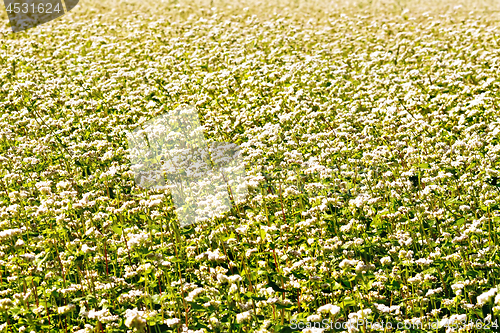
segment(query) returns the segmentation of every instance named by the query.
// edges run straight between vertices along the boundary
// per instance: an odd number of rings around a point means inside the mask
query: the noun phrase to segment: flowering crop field
[[[319,323],[340,323],[338,332],[391,332],[386,325],[356,325],[360,320],[414,324],[439,321],[439,327],[412,331],[453,332],[477,331],[484,322],[495,331],[500,310],[500,106],[500,36],[496,2],[419,1],[415,2],[342,2],[285,0],[261,2],[183,1],[86,1],[58,20],[12,35],[2,12],[0,52],[0,332],[292,332],[332,332],[337,329]],[[196,108],[207,139],[240,145],[246,169],[247,197],[222,215],[181,228],[169,191],[140,188],[131,173],[126,134],[150,119],[184,106]]]

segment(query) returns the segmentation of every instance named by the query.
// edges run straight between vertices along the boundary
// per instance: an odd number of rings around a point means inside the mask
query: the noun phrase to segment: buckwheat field
[[[246,1],[86,1],[58,20],[12,35],[2,8],[0,29],[0,332],[178,332],[383,332],[398,331],[473,332],[482,326],[497,330],[500,307],[500,90],[499,3],[443,1]],[[247,198],[219,216],[184,227],[180,226],[170,192],[138,187],[130,170],[126,133],[146,121],[184,106],[195,107],[207,139],[240,145],[246,170]],[[406,329],[382,325],[367,327],[366,322],[407,323]],[[438,322],[437,328],[408,329],[412,324]]]

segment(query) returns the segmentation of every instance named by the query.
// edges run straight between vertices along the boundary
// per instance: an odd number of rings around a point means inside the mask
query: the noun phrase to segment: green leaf
[[[171,258],[170,261],[176,263],[181,263],[186,261],[176,258]]]
[[[484,315],[481,309],[475,309],[471,311],[471,312],[481,318],[484,318]]]
[[[339,282],[334,282],[332,286],[331,285],[331,290],[341,290],[343,289],[341,284],[337,283]]]
[[[199,312],[204,311],[206,311],[206,309],[202,306],[196,303],[192,302],[190,302],[189,305],[191,308],[191,310]]]
[[[261,239],[265,239],[267,234],[267,233],[264,229],[260,229],[260,235]]]
[[[222,237],[222,240],[225,241],[226,241],[232,238],[236,239],[236,237],[234,233],[235,232],[231,232],[231,234],[227,236]]]
[[[244,295],[248,298],[255,300],[260,301],[266,300],[268,298],[261,296],[256,296],[254,293],[250,292],[246,292]]]
[[[353,306],[355,306],[356,305],[356,301],[354,300],[350,297],[345,297],[342,303],[341,302],[342,307]]]
[[[476,162],[475,164],[474,162],[470,164],[466,169],[466,171],[467,171],[476,166]]]
[[[210,328],[202,323],[199,322],[195,325],[197,326],[192,327],[195,329],[200,329],[205,328],[206,330],[210,330]]]
[[[365,289],[366,290],[370,290],[374,281],[375,280],[369,280],[368,282],[364,282],[363,280],[362,284]]]
[[[116,225],[112,225],[111,229],[117,234],[121,236],[122,234],[122,228],[120,226]]]
[[[275,303],[276,308],[279,309],[284,309],[291,310],[296,307],[292,304],[288,305],[284,305],[277,303]]]
[[[298,272],[294,271],[292,271],[293,276],[299,279],[307,279],[307,276]]]
[[[426,270],[423,271],[422,274],[436,274],[438,273],[436,268],[435,267],[431,267],[433,268],[430,268]]]
[[[269,278],[269,282],[268,286],[269,286],[276,292],[289,292],[291,291],[283,289],[280,287]]]
[[[352,288],[350,283],[348,282],[350,281],[340,280],[340,284],[345,288],[346,288],[350,290]]]
[[[465,222],[465,218],[462,217],[462,218],[457,219],[454,223],[454,225],[459,226],[463,225]]]
[[[395,281],[394,279],[390,285],[395,289],[400,289],[401,285],[399,281]]]

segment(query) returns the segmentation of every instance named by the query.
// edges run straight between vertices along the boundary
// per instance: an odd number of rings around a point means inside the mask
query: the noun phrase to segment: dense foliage
[[[151,7],[116,1],[112,6],[89,2],[58,20],[15,35],[4,26],[0,48],[0,316],[3,332],[254,332],[288,332],[291,321],[317,322],[324,319],[352,323],[363,317],[373,321],[494,320],[500,311],[499,274],[500,113],[499,109],[500,63],[498,20],[489,12],[471,12],[462,7],[425,5],[404,10],[396,5],[377,12],[365,5],[329,7],[327,12],[307,10],[291,0],[274,12],[260,4],[246,8],[221,4],[216,8],[169,3]],[[179,229],[169,193],[145,190],[135,185],[127,155],[126,133],[141,123],[185,104],[196,107],[207,136],[216,141],[237,143],[243,148],[250,196],[223,217]]]

